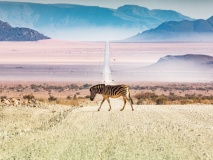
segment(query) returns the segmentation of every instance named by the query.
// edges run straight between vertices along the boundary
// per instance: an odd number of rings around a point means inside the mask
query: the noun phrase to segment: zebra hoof
[[[119,110],[122,111],[123,111],[123,109]]]
[[[111,109],[107,110],[110,111],[110,110]]]
[[[96,111],[101,111],[99,109]]]

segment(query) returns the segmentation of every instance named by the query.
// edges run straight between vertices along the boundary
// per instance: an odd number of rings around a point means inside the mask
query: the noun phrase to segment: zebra
[[[112,110],[111,109],[111,105],[110,102],[109,97],[113,98],[117,98],[121,96],[123,97],[124,105],[122,109],[119,111],[123,111],[125,107],[126,103],[126,100],[128,100],[131,106],[133,112],[134,110],[132,105],[133,103],[131,96],[130,98],[130,94],[129,87],[126,85],[113,85],[97,84],[99,85],[92,86],[90,89],[90,100],[93,101],[96,95],[97,94],[101,94],[103,97],[103,99],[98,110],[99,112],[100,110],[102,105],[105,100],[107,100],[109,104],[109,108],[110,107],[108,111]]]

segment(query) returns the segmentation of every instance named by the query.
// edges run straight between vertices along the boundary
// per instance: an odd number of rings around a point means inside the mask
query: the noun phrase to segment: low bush
[[[161,96],[156,99],[156,104],[158,105],[162,105],[167,103],[165,102],[169,100],[165,97],[165,96]]]
[[[90,97],[90,95],[86,95],[85,98],[89,99]]]
[[[31,100],[36,98],[31,94],[29,95],[27,95],[23,96],[23,99]]]
[[[71,96],[67,96],[67,99],[70,100],[72,99]]]
[[[200,95],[191,94],[187,94],[184,96],[178,96],[173,93],[170,93],[168,96],[164,95],[157,95],[154,93],[147,92],[143,93],[141,93],[143,92],[139,93],[134,96],[137,100],[136,104],[140,105],[145,104],[155,104],[160,105],[171,104],[183,104],[181,105],[188,104],[212,104],[213,102],[213,96],[205,96],[198,94]]]
[[[7,99],[7,96],[1,96],[0,99]]]
[[[57,98],[53,96],[50,96],[48,99],[50,102],[58,100],[57,99]]]

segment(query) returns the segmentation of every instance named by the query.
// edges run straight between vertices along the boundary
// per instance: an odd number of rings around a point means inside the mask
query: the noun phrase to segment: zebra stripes
[[[103,97],[103,99],[99,108],[98,111],[100,111],[102,105],[105,100],[107,100],[109,104],[109,111],[111,110],[111,106],[110,102],[109,97],[113,98],[117,98],[121,96],[122,96],[124,101],[124,105],[122,109],[119,111],[123,111],[125,107],[126,103],[126,101],[127,99],[130,103],[132,110],[132,111],[134,110],[132,105],[133,103],[131,96],[130,98],[130,94],[129,87],[126,85],[113,85],[97,84],[99,85],[92,86],[90,89],[90,100],[93,101],[96,95],[97,94],[101,94]]]

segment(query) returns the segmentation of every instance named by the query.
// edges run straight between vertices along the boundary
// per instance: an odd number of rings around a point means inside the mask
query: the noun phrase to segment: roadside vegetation
[[[151,104],[156,105],[166,105],[179,104],[183,105],[190,104],[213,104],[213,96],[204,96],[200,94],[200,95],[193,94],[191,95],[187,94],[184,96],[180,96],[176,95],[173,93],[172,92],[168,95],[163,95],[165,94],[158,95],[154,93],[146,92],[142,92],[137,94],[133,97],[137,100],[136,103],[138,105],[147,105]]]
[[[16,104],[19,102],[15,102],[14,98],[19,99],[23,99],[22,101],[31,103],[37,101],[42,103],[51,104],[56,104],[72,106],[74,107],[88,105],[96,105],[99,101],[91,102],[89,99],[90,95],[89,88],[94,84],[74,84],[70,84],[38,83],[32,84],[0,85],[0,104],[6,103],[9,104],[9,100]],[[147,105],[151,104],[156,105],[160,105],[169,104],[167,105],[175,104],[179,104],[183,105],[190,104],[213,104],[213,83],[159,83],[157,84],[153,83],[148,84],[144,84],[130,85],[130,90],[135,104],[140,105]]]

